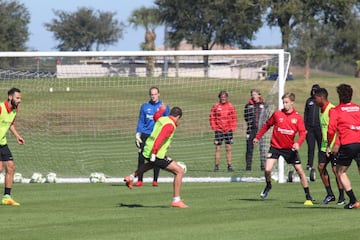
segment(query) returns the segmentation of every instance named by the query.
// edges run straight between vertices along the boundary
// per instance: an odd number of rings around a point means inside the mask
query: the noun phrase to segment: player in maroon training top
[[[341,146],[331,149],[328,143],[327,152],[329,154],[331,150],[335,154],[337,154],[337,174],[346,192],[350,199],[350,202],[343,207],[347,209],[359,208],[360,204],[357,200],[352,190],[351,183],[346,173],[353,159],[357,158],[360,151],[360,106],[351,102],[352,98],[353,90],[351,86],[347,84],[341,84],[337,87],[337,91],[339,98],[339,104],[329,112],[328,141],[330,144],[337,132],[340,143],[338,144]]]
[[[260,196],[262,198],[266,198],[272,187],[271,182],[271,172],[274,165],[280,156],[282,156],[288,164],[292,164],[300,177],[301,183],[304,189],[306,200],[303,205],[313,205],[306,176],[302,167],[300,159],[297,151],[304,141],[306,137],[306,131],[303,119],[299,113],[293,107],[295,99],[294,93],[285,93],[282,98],[284,109],[275,111],[273,114],[258,132],[254,139],[254,144],[258,143],[260,138],[273,126],[273,131],[265,168],[265,174],[266,186]],[[294,141],[297,134],[299,134],[299,137],[296,142]]]

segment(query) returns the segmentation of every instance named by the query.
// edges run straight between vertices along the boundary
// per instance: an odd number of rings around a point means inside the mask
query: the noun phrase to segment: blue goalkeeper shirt
[[[150,135],[154,127],[155,123],[154,119],[153,118],[154,115],[162,104],[162,100],[155,103],[151,101],[148,102],[141,105],[139,115],[137,127],[136,132],[138,133],[142,133]],[[167,106],[166,105],[166,109],[162,116],[168,116],[170,111],[169,107]]]

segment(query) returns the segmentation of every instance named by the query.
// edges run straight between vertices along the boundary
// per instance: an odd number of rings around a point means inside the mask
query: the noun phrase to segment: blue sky
[[[29,25],[30,38],[27,46],[34,50],[41,51],[56,51],[55,47],[57,43],[54,39],[52,33],[48,31],[44,28],[44,23],[49,22],[54,18],[53,10],[61,10],[70,12],[74,12],[80,7],[90,7],[96,10],[115,12],[116,13],[115,17],[126,24],[129,17],[134,9],[144,6],[148,7],[153,5],[153,0],[68,0],[60,0],[56,1],[48,0],[18,0],[29,10],[31,17],[31,21]],[[144,29],[140,28],[135,29],[131,27],[126,27],[123,39],[120,39],[116,45],[108,47],[106,50],[113,51],[124,51],[131,50],[133,51],[140,50],[140,44],[144,38]],[[268,27],[263,27],[256,35],[256,39],[251,44],[258,46],[280,45],[281,41],[281,36],[278,28],[269,29]],[[157,30],[157,38],[156,45],[162,45],[163,43],[164,29],[159,27]]]

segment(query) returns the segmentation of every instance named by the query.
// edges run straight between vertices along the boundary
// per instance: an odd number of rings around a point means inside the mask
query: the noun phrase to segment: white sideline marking
[[[259,178],[251,177],[197,177],[199,178],[193,177],[184,177],[182,182],[200,182],[198,183],[204,182],[202,183],[211,182],[263,182],[265,181],[264,177]],[[57,178],[55,183],[90,183],[90,182],[89,178]],[[105,183],[123,183],[123,178],[114,178],[108,177],[110,178],[106,178]],[[173,182],[173,178],[171,177],[164,177],[158,179],[158,182],[168,183]],[[151,178],[145,178],[142,180],[146,183],[151,183],[153,179]],[[26,178],[24,178],[22,182],[23,183],[30,183],[30,179]]]

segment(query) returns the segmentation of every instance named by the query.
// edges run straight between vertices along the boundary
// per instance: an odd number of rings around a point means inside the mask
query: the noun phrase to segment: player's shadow
[[[247,201],[252,202],[256,201],[261,202],[268,201],[272,201],[275,199],[268,199],[264,200],[266,199],[256,198],[240,198],[236,199],[232,199],[231,201],[235,200],[238,201]]]
[[[119,202],[118,207],[123,208],[171,208],[168,206],[145,206],[141,204],[132,204],[120,203]]]
[[[293,201],[288,203],[293,204],[297,204],[297,206],[289,206],[285,208],[294,209],[313,209],[330,210],[343,210],[343,206],[325,204],[315,203],[311,206],[307,206],[303,205],[303,202],[299,202]]]

